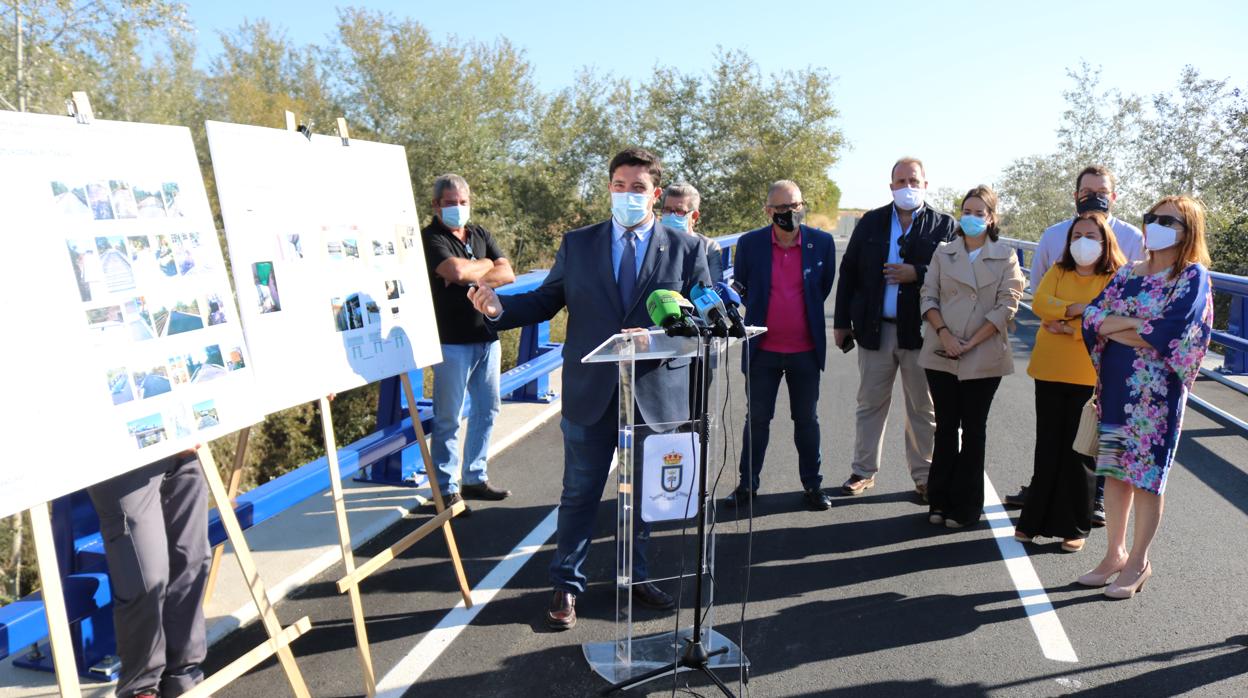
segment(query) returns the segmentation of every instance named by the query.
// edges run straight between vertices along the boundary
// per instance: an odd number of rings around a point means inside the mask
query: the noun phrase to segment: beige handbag
[[[1085,404],[1082,409],[1077,432],[1072,445],[1073,450],[1083,455],[1094,458],[1099,454],[1099,417],[1096,402],[1096,393]]]

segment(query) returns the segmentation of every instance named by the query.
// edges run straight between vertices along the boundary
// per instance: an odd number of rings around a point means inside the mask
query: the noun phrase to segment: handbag
[[[1082,408],[1077,432],[1072,445],[1073,450],[1083,455],[1094,458],[1099,454],[1099,416],[1096,401],[1096,392],[1089,398]]]

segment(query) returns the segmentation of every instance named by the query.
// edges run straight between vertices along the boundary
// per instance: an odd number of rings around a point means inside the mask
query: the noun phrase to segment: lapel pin
[[[813,243],[809,243],[809,241],[806,246],[809,249],[813,249]]]

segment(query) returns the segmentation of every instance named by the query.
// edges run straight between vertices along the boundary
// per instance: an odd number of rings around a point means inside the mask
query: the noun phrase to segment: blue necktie
[[[636,280],[636,260],[635,233],[628,231],[624,233],[624,246],[619,265],[617,281],[621,304],[626,314],[631,307],[634,299]]]

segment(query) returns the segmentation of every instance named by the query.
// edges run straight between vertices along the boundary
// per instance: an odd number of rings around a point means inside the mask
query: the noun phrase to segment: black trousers
[[[1028,536],[1043,536],[1067,539],[1086,538],[1090,531],[1095,478],[1093,474],[1093,459],[1076,452],[1071,448],[1078,429],[1082,408],[1094,391],[1091,386],[1036,380],[1035,386],[1036,435],[1033,474],[1027,493],[1027,498],[1016,529]]]
[[[932,463],[928,481],[928,497],[932,510],[942,512],[946,518],[967,525],[977,522],[982,514],[984,498],[984,468],[987,419],[993,398],[1002,378],[996,377],[960,381],[954,374],[928,369],[926,373],[934,405],[936,425]]]

